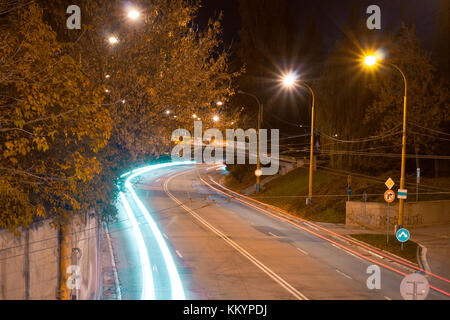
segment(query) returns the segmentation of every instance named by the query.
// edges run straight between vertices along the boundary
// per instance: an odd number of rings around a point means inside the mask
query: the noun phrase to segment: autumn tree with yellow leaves
[[[200,4],[184,0],[166,1],[140,1],[137,5],[140,9],[142,19],[135,22],[127,21],[122,2],[116,0],[102,2],[78,1],[82,12],[82,30],[67,30],[65,10],[69,4],[62,0],[51,1],[41,0],[16,8],[0,8],[0,90],[0,228],[17,229],[39,219],[51,217],[56,225],[64,225],[72,216],[90,212],[109,217],[113,216],[118,177],[133,166],[149,161],[171,150],[171,131],[180,127],[191,129],[193,113],[202,117],[206,126],[212,126],[212,115],[219,114],[223,120],[229,115],[215,103],[219,100],[226,101],[231,94],[230,83],[234,75],[228,71],[227,54],[220,41],[220,23],[212,20],[203,31],[193,23]],[[116,36],[120,42],[113,46],[107,40],[110,35]]]

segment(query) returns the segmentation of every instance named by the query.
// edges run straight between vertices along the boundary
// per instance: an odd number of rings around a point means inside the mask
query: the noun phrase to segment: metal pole
[[[260,159],[260,133],[261,123],[263,119],[263,106],[256,95],[255,95],[241,90],[237,93],[242,94],[249,96],[253,98],[257,101],[258,105],[258,116],[257,141],[257,170],[261,170]],[[256,193],[259,193],[260,189],[260,176],[256,176]]]
[[[389,243],[389,232],[390,216],[390,203],[388,203],[387,218],[387,247]]]
[[[393,64],[389,64],[393,67],[400,72],[404,80],[405,91],[404,96],[403,124],[402,147],[402,156],[401,169],[401,173],[400,190],[405,188],[406,154],[406,138],[407,132],[406,134],[407,118],[407,80],[405,75],[403,71],[397,66]],[[403,224],[404,206],[404,199],[399,199],[399,208],[398,225],[400,229]]]
[[[260,131],[262,119],[262,103],[261,105],[258,101],[259,105],[258,118],[258,122],[257,127],[258,125],[257,132],[258,141],[257,150],[257,168],[258,172],[261,168],[260,159]],[[257,175],[256,180],[256,192],[259,193],[260,191],[260,177],[261,176]]]
[[[305,83],[303,83],[304,86],[308,88],[311,93],[312,97],[311,128],[311,134],[310,153],[310,157],[309,178],[309,191],[308,195],[307,204],[310,205],[312,204],[313,184],[313,173],[314,151],[314,133],[315,111],[315,96],[314,92],[310,86]]]

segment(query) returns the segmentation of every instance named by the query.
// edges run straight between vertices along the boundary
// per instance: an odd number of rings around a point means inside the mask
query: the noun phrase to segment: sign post
[[[420,201],[419,200],[419,187],[421,176],[421,169],[419,168],[417,168],[417,173],[416,190],[416,202]]]
[[[350,197],[352,194],[352,189],[351,185],[352,183],[352,179],[351,175],[349,175],[347,180],[348,184],[347,195],[348,193],[348,202],[350,201]]]
[[[387,203],[388,206],[387,211],[387,230],[386,237],[387,241],[386,244],[388,247],[389,241],[389,235],[390,215],[390,204],[394,202],[395,200],[395,193],[391,190],[395,184],[395,183],[390,177],[386,182],[385,184],[388,188],[384,195],[384,198]]]

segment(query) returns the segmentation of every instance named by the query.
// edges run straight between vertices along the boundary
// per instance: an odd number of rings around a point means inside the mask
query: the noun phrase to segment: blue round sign
[[[408,230],[403,228],[404,229],[399,229],[396,234],[397,240],[402,243],[407,242],[410,238],[410,234]]]

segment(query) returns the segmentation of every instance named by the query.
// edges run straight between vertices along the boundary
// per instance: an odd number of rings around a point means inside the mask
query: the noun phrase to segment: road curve
[[[110,226],[123,299],[226,299],[242,300],[249,299],[262,300],[267,299],[298,300],[315,299],[402,299],[399,289],[402,278],[412,270],[393,264],[362,250],[344,247],[339,240],[320,234],[313,225],[305,225],[301,228],[224,194],[207,182],[208,175],[212,170],[205,165],[179,164],[161,166],[135,172],[127,177],[129,184],[121,197],[118,221]],[[367,289],[367,268],[372,265],[379,265],[381,269],[381,290],[371,290]],[[447,299],[446,295],[432,290],[429,299]]]

